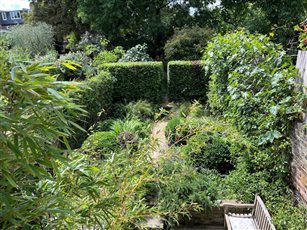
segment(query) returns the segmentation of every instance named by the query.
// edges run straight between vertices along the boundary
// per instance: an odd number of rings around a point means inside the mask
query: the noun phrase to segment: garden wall
[[[307,203],[307,115],[306,100],[304,106],[305,111],[302,115],[300,121],[296,121],[294,125],[294,129],[292,135],[292,147],[293,159],[291,164],[293,180],[293,184],[298,193],[298,197],[302,198]],[[307,51],[299,51],[297,61],[297,66],[299,70],[300,76],[302,76],[302,80],[305,87],[307,87]]]

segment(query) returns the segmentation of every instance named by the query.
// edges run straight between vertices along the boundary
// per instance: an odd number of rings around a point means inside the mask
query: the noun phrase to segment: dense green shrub
[[[259,194],[265,201],[271,197],[279,197],[283,195],[287,187],[285,183],[279,180],[278,183],[274,181],[275,182],[270,182],[270,175],[264,171],[252,172],[249,171],[244,163],[240,162],[232,172],[224,178],[223,183],[223,188],[221,191],[223,195],[224,199],[233,199],[238,200],[249,203],[254,201],[255,194]]]
[[[138,119],[143,121],[147,121],[151,120],[154,116],[154,115],[157,105],[152,103],[145,100],[138,100],[138,101],[126,103],[114,103],[111,108],[111,117],[119,119],[125,119],[123,118],[134,119]]]
[[[282,198],[280,202],[276,203],[269,203],[271,213],[273,218],[273,222],[275,225],[277,229],[288,230],[303,230],[307,229],[307,215],[306,217],[307,210],[307,206],[303,204],[299,206],[295,206],[293,205],[294,201],[288,196]]]
[[[275,45],[269,41],[269,37],[262,35],[252,35],[242,31],[223,36],[217,36],[208,46],[204,58],[206,62],[206,66],[211,75],[209,98],[209,102],[213,111],[217,113],[222,113],[236,125],[241,130],[248,135],[265,150],[254,156],[253,164],[266,166],[270,165],[267,169],[276,171],[271,173],[277,175],[277,174],[286,176],[287,171],[287,167],[286,163],[289,150],[289,143],[287,139],[289,133],[290,121],[294,119],[297,113],[300,109],[298,102],[298,93],[295,89],[295,85],[296,71],[290,60],[280,46]]]
[[[125,106],[127,111],[127,117],[132,118],[136,118],[142,120],[148,120],[153,119],[154,115],[154,108],[152,104],[148,102],[143,100],[140,100],[136,102],[135,103],[131,102]]]
[[[307,25],[305,23],[301,23],[300,25],[295,26],[295,32],[296,30],[299,35],[298,40],[298,49],[303,50],[307,50]]]
[[[55,50],[51,50],[46,53],[46,55],[36,55],[35,60],[42,63],[54,63],[56,66],[56,68],[51,70],[50,73],[58,75],[59,80],[71,81],[72,80],[83,80],[87,77],[91,77],[91,76],[95,75],[96,71],[92,66],[92,62],[90,58],[85,55],[85,53],[80,51],[72,52],[59,56],[59,54]]]
[[[281,157],[277,157],[271,153],[270,149],[263,149],[249,140],[237,131],[232,125],[221,120],[203,117],[194,117],[188,112],[186,112],[185,118],[177,116],[170,120],[169,126],[167,134],[169,138],[174,138],[173,142],[181,144],[174,148],[179,152],[185,155],[185,164],[189,163],[196,170],[201,174],[205,175],[206,180],[210,179],[210,187],[218,191],[215,195],[217,199],[233,199],[245,202],[253,202],[255,194],[259,194],[265,202],[273,218],[274,224],[281,229],[305,229],[305,219],[303,209],[296,208],[292,200],[293,195],[286,180],[275,173],[284,170],[287,166],[287,161]]]
[[[31,53],[30,55],[29,51],[18,47],[14,47],[8,50],[7,51],[9,55],[9,59],[10,63],[18,63],[26,61],[28,61],[32,60]],[[53,65],[53,62],[40,62],[45,64],[47,63],[51,65]]]
[[[39,62],[46,63],[55,63],[57,61],[58,57],[59,54],[58,54],[56,50],[50,50],[44,55],[36,55],[34,59]]]
[[[137,149],[138,145],[149,136],[151,126],[146,120],[142,121],[136,117],[130,117],[128,116],[122,119],[108,119],[99,121],[94,128],[95,133],[90,136],[83,144],[82,149],[87,152],[91,152],[93,155],[96,150],[99,154],[103,154],[108,152],[113,151],[120,146],[124,148],[131,147]]]
[[[115,80],[109,73],[104,71],[100,71],[97,75],[79,83],[78,86],[78,90],[71,92],[71,98],[73,98],[77,104],[81,105],[87,112],[87,116],[79,117],[78,124],[86,130],[95,125],[100,119],[105,119],[111,106],[112,100],[113,91],[113,87]],[[75,134],[71,143],[72,147],[79,147],[82,143],[85,138],[86,133],[79,131]]]
[[[207,70],[210,74],[209,101],[211,107],[214,112],[223,113],[229,118],[232,119],[239,129],[251,136],[258,137],[259,144],[265,144],[288,135],[289,125],[300,109],[298,102],[298,93],[295,89],[295,79],[297,76],[296,68],[291,64],[291,60],[282,49],[282,47],[270,42],[270,38],[266,36],[257,34],[255,35],[249,34],[243,31],[215,37],[208,45],[204,58]]]
[[[99,121],[95,130],[103,130],[101,131],[95,132],[86,139],[83,143],[81,149],[85,152],[95,156],[103,158],[106,155],[119,149],[120,146],[124,148],[136,146],[137,147],[141,140],[149,136],[150,127],[149,123],[143,122],[137,118],[127,117],[126,119],[122,120],[119,119],[117,120],[110,119]]]
[[[166,43],[164,48],[165,54],[167,60],[197,60],[201,59],[203,49],[206,45],[208,41],[213,35],[213,31],[208,28],[203,28],[197,26],[189,28],[187,27],[175,30],[174,34]]]
[[[253,155],[253,153],[257,152],[254,146],[239,133],[229,124],[221,120],[203,117],[201,118],[194,118],[188,117],[188,118],[180,122],[175,123],[175,128],[172,123],[168,123],[173,126],[171,132],[166,133],[170,141],[184,146],[182,148],[182,152],[189,156],[192,164],[200,171],[206,169],[215,170],[223,174],[227,173],[234,168],[239,157],[246,157],[246,155]]]
[[[67,48],[74,52],[79,51],[85,52],[87,56],[94,57],[101,51],[105,49],[109,42],[104,36],[98,34],[94,34],[87,31],[86,31],[81,37],[79,41],[77,40],[76,36],[73,32],[69,35],[68,36],[68,43]]]
[[[173,229],[175,225],[178,225],[178,219],[183,216],[189,216],[190,212],[197,211],[209,212],[211,208],[215,203],[219,197],[219,193],[215,185],[216,177],[211,173],[200,173],[192,166],[188,162],[182,154],[178,151],[172,152],[159,162],[158,169],[158,176],[160,179],[157,204],[158,208],[161,213],[165,213],[164,216],[170,229]]]
[[[188,126],[184,126],[190,122],[187,121],[191,119],[196,120],[193,118],[201,118],[204,114],[205,109],[204,108],[198,101],[194,101],[193,103],[187,102],[178,104],[174,104],[174,105],[170,112],[172,115],[171,119],[169,120],[167,125],[165,129],[165,134],[167,138],[170,145],[174,144],[177,145],[185,144],[187,139],[193,135],[194,135],[194,132],[189,133],[190,130]],[[199,127],[200,124],[195,125]],[[186,127],[182,129],[181,127]]]
[[[201,100],[202,102],[206,101],[206,97],[209,79],[206,75],[203,69],[203,63],[200,61],[172,61],[168,63],[167,71],[168,75],[168,91],[169,99],[175,101],[190,100]]]
[[[111,118],[107,118],[109,119],[103,120],[98,122],[94,130],[94,131],[98,132],[109,131],[111,128],[115,120],[116,119]]]
[[[169,120],[165,129],[165,134],[168,139],[168,142],[170,145],[175,144],[180,144],[180,140],[177,138],[176,131],[176,127],[179,125],[184,123],[185,119],[186,118],[180,117],[173,117],[173,118]]]
[[[235,167],[231,161],[231,156],[230,149],[231,145],[225,136],[219,133],[203,132],[199,133],[193,136],[187,140],[187,144],[183,148],[183,152],[189,155],[193,164],[196,169],[200,171],[206,169],[217,170],[219,173],[226,174]]]
[[[112,124],[111,129],[118,136],[126,132],[135,134],[136,138],[140,137],[143,138],[147,137],[150,129],[150,125],[146,122],[142,122],[141,120],[134,118],[130,119],[128,118],[124,120],[117,120]]]
[[[83,105],[88,113],[88,119],[87,121],[90,126],[101,117],[107,114],[108,110],[111,105],[112,101],[113,90],[113,86],[116,81],[109,73],[104,71],[100,71],[97,75],[86,80],[82,82],[82,84],[75,98],[79,104]]]
[[[147,100],[153,102],[158,102],[161,100],[163,72],[163,67],[161,62],[131,62],[129,63],[113,63],[101,65],[101,69],[106,69],[110,71],[113,77],[115,77],[117,80],[114,90],[114,102],[127,100],[128,101],[135,101],[141,99]]]
[[[80,80],[85,79],[86,73],[90,73],[95,71],[92,70],[91,61],[91,59],[84,54],[86,53],[79,51],[75,52],[70,52],[64,55],[61,55],[57,61],[56,62],[59,70],[59,74],[61,78],[67,81],[69,80],[78,79]],[[68,63],[66,62],[70,62],[74,63],[75,68],[73,70],[69,68],[65,64],[63,65],[62,63]]]
[[[98,66],[105,63],[112,63],[116,62],[121,58],[124,53],[124,51],[122,47],[121,46],[117,46],[112,50],[103,50],[94,58],[93,63],[94,66]]]
[[[123,47],[120,46],[112,47],[109,40],[105,39],[105,37],[101,35],[97,34],[92,34],[88,32],[82,35],[79,42],[78,42],[76,37],[74,33],[72,33],[67,37],[69,44],[68,42],[67,48],[73,53],[77,53],[82,52],[88,57],[93,58],[93,66],[99,66],[100,64],[107,63],[117,62],[122,56],[124,52]]]
[[[287,179],[289,175],[289,168],[288,166],[290,149],[289,134],[291,123],[301,109],[300,103],[301,93],[297,89],[295,82],[297,76],[297,72],[290,59],[282,49],[282,47],[271,42],[269,37],[257,34],[253,35],[243,31],[240,31],[223,36],[219,35],[208,44],[204,58],[207,71],[211,74],[210,78],[208,99],[212,111],[217,114],[222,114],[235,124],[238,129],[242,131],[250,137],[259,147],[259,151],[255,154],[250,156],[249,163],[249,167],[256,171],[265,170],[273,177]]]
[[[192,165],[199,171],[210,170],[214,170],[222,174],[226,174],[230,171],[233,170],[239,157],[244,159],[257,152],[257,148],[240,134],[234,127],[222,120],[205,117],[201,114],[199,110],[204,108],[197,102],[196,102],[189,106],[183,104],[185,109],[179,109],[186,111],[180,113],[185,115],[183,116],[175,116],[169,120],[165,130],[166,136],[170,145],[181,146],[181,151],[188,156],[188,158]]]
[[[103,154],[109,154],[113,151],[119,146],[117,142],[117,137],[115,133],[110,131],[105,131],[107,132],[97,132],[91,135],[84,141],[82,145],[81,150],[87,152],[85,153],[90,153],[101,154],[100,158],[101,157],[103,157]]]
[[[6,33],[1,33],[0,36],[0,47],[7,50],[8,48],[9,50],[10,43],[9,39]]]

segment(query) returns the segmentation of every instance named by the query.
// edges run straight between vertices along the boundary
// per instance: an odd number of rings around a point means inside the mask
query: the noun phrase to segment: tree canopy
[[[190,25],[196,22],[190,11],[192,7],[198,9],[205,10],[205,6],[211,1],[191,1],[147,0],[143,1],[135,0],[128,1],[122,0],[94,1],[96,0],[78,0],[78,15],[82,20],[82,21],[90,24],[92,29],[106,35],[109,40],[116,42],[120,42],[124,41],[131,46],[136,44],[145,42],[150,44],[150,47],[163,47],[164,42],[172,35],[174,27],[181,27],[185,25]]]
[[[114,44],[122,46],[127,49],[138,44],[148,43],[149,52],[153,55],[152,56],[163,53],[163,48],[167,40],[174,34],[175,28],[190,27],[194,26],[205,27],[210,27],[217,31],[222,33],[242,27],[244,27],[252,32],[256,32],[266,33],[275,32],[279,37],[278,41],[286,45],[292,33],[293,26],[303,20],[307,11],[307,1],[303,0],[297,0],[293,1],[285,0],[189,0],[128,0],[54,0],[30,0],[33,7],[33,17],[34,21],[43,21],[53,26],[54,28],[57,40],[61,40],[66,36],[72,32],[76,34],[77,38],[86,31],[102,34]]]
[[[65,36],[72,32],[76,33],[79,37],[86,29],[86,25],[77,17],[77,0],[31,0],[31,5],[33,9],[32,13],[34,21],[43,21],[53,26],[54,28],[56,39],[61,42]]]
[[[253,27],[255,29],[251,32],[256,31],[264,33],[268,33],[272,31],[278,34],[278,42],[282,42],[285,46],[289,38],[293,32],[293,26],[297,24],[302,21],[307,14],[307,1],[305,0],[237,0],[220,0],[223,7],[224,13],[224,18],[229,18],[234,21],[239,22],[245,26],[250,24],[256,21],[256,25],[258,28]],[[257,21],[257,12],[262,20]],[[254,15],[256,17],[249,17]],[[225,13],[225,11],[226,10],[229,12]]]

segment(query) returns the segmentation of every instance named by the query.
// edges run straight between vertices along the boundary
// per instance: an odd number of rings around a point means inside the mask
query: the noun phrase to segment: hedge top
[[[185,61],[181,60],[178,60],[174,61],[169,61],[168,64],[169,66],[174,65],[185,65],[189,64],[188,65],[192,64],[193,66],[193,64],[196,65],[204,65],[205,62],[201,60],[187,60]]]
[[[107,63],[100,65],[103,67],[130,67],[128,68],[132,67],[136,67],[151,66],[161,66],[162,69],[163,65],[162,62],[118,62],[116,63]]]

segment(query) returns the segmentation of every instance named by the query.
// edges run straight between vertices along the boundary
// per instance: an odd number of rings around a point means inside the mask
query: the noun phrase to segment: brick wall
[[[292,167],[293,180],[293,184],[297,191],[299,196],[305,200],[307,202],[307,138],[306,126],[304,129],[304,123],[300,122],[295,123],[295,127],[292,139],[292,144],[293,160],[291,165]]]
[[[292,135],[292,149],[293,159],[291,164],[293,179],[293,185],[297,191],[298,197],[303,199],[307,203],[307,113],[306,102],[305,104],[305,113],[302,114],[300,121],[296,121],[294,125],[294,129]],[[299,51],[297,62],[297,66],[300,74],[302,78],[302,82],[307,88],[307,51]]]

